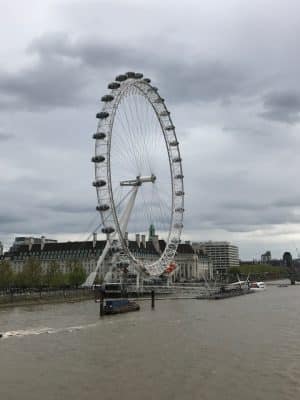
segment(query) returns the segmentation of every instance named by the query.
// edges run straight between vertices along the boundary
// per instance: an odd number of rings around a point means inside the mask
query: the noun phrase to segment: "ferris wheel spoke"
[[[132,133],[132,129],[130,129],[128,118],[126,114],[124,116],[124,111],[122,107],[119,113],[117,113],[118,118],[121,123],[123,130],[123,136],[121,133],[120,138],[124,139],[122,140],[122,144],[123,148],[128,150],[127,151],[127,152],[131,153],[126,155],[130,155],[131,159],[135,161],[136,170],[139,171],[141,167],[140,165],[140,161],[137,154],[135,150],[135,145]]]
[[[171,212],[169,205],[164,201],[163,201],[157,188],[155,188],[156,196],[160,214],[161,220],[162,222],[166,221],[165,225],[163,226],[165,227],[169,224]]]
[[[133,159],[135,162],[137,170],[139,170],[140,166],[139,160],[138,160],[136,152],[134,150],[134,141],[133,143],[131,139],[132,135],[131,132],[128,127],[127,127],[125,122],[124,122],[120,113],[117,113],[117,118],[120,123],[121,123],[123,130],[124,133],[127,133],[126,137],[130,142],[130,146],[126,145],[126,143],[124,143],[125,146],[131,154]],[[122,135],[121,136],[122,138]]]
[[[151,219],[151,211],[148,205],[147,204],[147,200],[146,202],[145,196],[143,192],[143,190],[141,190],[141,195],[143,206],[144,216],[146,216],[147,222],[147,226],[149,227],[152,222]]]
[[[134,120],[134,124],[135,128],[133,132],[134,138],[133,140],[134,144],[136,153],[137,152],[140,162],[140,167],[143,171],[145,168],[145,161],[143,153],[141,150],[141,148],[140,144],[143,132],[141,130],[139,124],[139,116],[137,110],[136,112],[136,107],[134,107],[135,101],[135,96],[133,96],[132,102],[132,106],[130,102],[130,114],[133,116]]]
[[[149,153],[146,151],[145,134],[146,129],[144,128],[148,126],[148,124],[142,123],[140,115],[142,115],[142,110],[138,108],[140,108],[142,102],[138,102],[136,98],[134,96],[134,102],[137,118],[138,125],[140,138],[140,142],[141,152],[143,152],[144,156],[144,160],[148,165],[149,171],[151,171],[150,161],[149,157]]]
[[[139,112],[137,111],[136,104],[136,99],[137,95],[133,95],[132,97],[132,101],[128,103],[128,106],[130,117],[134,123],[134,128],[132,131],[133,138],[133,142],[137,152],[138,152],[140,163],[141,168],[144,168],[145,164],[144,165],[145,161],[143,155],[140,148],[140,143],[142,136],[143,133],[141,129],[139,118]]]
[[[144,123],[145,129],[144,128],[143,131],[142,139],[143,141],[142,146],[143,144],[143,150],[147,159],[148,166],[150,171],[154,172],[153,163],[151,158],[153,155],[153,149],[149,146],[152,135],[151,132],[152,128],[149,122],[149,110],[151,107],[150,104],[147,108],[146,106],[143,113],[143,120],[146,122]]]
[[[122,117],[123,118],[125,122],[127,135],[126,136],[128,142],[127,145],[131,151],[136,160],[138,170],[140,170],[141,166],[140,165],[140,159],[137,154],[135,150],[135,146],[136,146],[134,139],[134,131],[135,127],[134,124],[130,124],[128,119],[126,107],[122,107],[120,110],[120,117]]]

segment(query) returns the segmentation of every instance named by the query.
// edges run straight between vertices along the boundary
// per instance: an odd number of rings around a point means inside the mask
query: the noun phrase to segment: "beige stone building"
[[[58,263],[62,272],[66,272],[68,263],[72,261],[76,261],[80,263],[85,270],[87,275],[94,271],[96,267],[98,259],[103,251],[106,241],[100,240],[94,235],[93,241],[73,242],[60,242],[42,237],[40,238],[23,238],[14,242],[13,246],[1,258],[9,261],[16,272],[21,272],[27,259],[31,257],[37,258],[41,263],[43,269],[45,272],[53,260]],[[189,242],[179,244],[175,259],[175,263],[177,267],[171,277],[172,282],[195,281],[203,279],[203,276],[208,274],[209,267],[207,262],[197,254]],[[137,234],[134,240],[129,240],[128,244],[131,251],[135,257],[147,261],[153,261],[159,257],[165,246],[165,242],[161,240],[155,235],[146,241],[146,236]],[[109,253],[104,263],[111,263],[112,256]]]

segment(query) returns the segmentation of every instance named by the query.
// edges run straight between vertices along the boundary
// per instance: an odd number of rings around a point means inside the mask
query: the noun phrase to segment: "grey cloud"
[[[290,91],[277,91],[271,92],[264,96],[263,102],[264,108],[267,110],[260,114],[263,118],[272,120],[282,122],[293,124],[298,122],[300,118],[300,92]]]
[[[41,58],[31,66],[13,73],[0,71],[0,84],[1,96],[0,103],[3,105],[2,109],[36,110],[37,109],[73,106],[79,103],[79,98],[82,101],[84,89],[87,83],[87,78],[82,66],[75,63],[69,62],[61,58],[41,57]]]
[[[7,215],[0,215],[0,225],[10,224],[14,223],[18,223],[24,221],[24,219],[23,217]]]
[[[261,203],[256,203],[238,202],[226,202],[221,205],[226,209],[233,210],[256,211],[265,209],[269,207],[269,204]]]
[[[59,203],[61,204],[46,205],[48,206],[44,205],[42,206],[52,211],[62,213],[72,213],[70,214],[76,213],[90,213],[96,209],[94,208],[96,207],[92,208],[91,206],[86,206],[78,204]],[[96,211],[95,211],[95,215],[96,215]]]
[[[41,57],[58,57],[78,60],[87,66],[99,68],[100,70],[104,68],[116,69],[129,65],[145,64],[145,53],[142,51],[137,51],[137,49],[126,44],[109,42],[100,39],[96,37],[91,37],[85,40],[81,39],[74,41],[65,33],[55,33],[42,36],[32,42],[28,49],[30,53],[34,53]]]
[[[102,41],[93,36],[88,39],[71,40],[67,34],[61,33],[54,33],[42,36],[32,42],[28,49],[28,53],[37,56],[37,61],[33,62],[32,66],[22,69],[13,74],[4,72],[0,73],[0,88],[4,97],[0,101],[8,107],[15,105],[19,107],[33,109],[46,107],[51,108],[73,106],[85,100],[85,89],[95,84],[101,75],[111,79],[118,73],[128,70],[141,70],[160,81],[162,89],[175,102],[181,103],[193,101],[209,102],[219,100],[226,103],[231,96],[241,93],[246,83],[246,78],[240,67],[225,62],[217,59],[206,60],[194,58],[192,64],[183,58],[179,59],[177,53],[179,49],[175,47],[172,53],[157,54],[154,45],[146,50],[141,43],[137,43],[135,48],[126,43]]]
[[[269,136],[270,132],[262,130],[261,128],[253,128],[246,126],[239,126],[241,127],[233,126],[224,126],[222,129],[225,133],[232,134],[240,135],[244,138],[248,136],[253,136],[256,138],[260,137]]]
[[[0,215],[14,215],[16,222],[1,223],[1,232],[40,234],[46,232],[54,236],[60,232],[70,233],[84,231],[91,217],[98,219],[95,212],[96,198],[92,185],[93,171],[89,160],[94,147],[90,137],[96,126],[95,117],[97,101],[115,75],[130,70],[137,70],[150,77],[166,99],[176,126],[181,147],[185,179],[185,233],[192,229],[199,235],[222,230],[223,240],[235,232],[252,232],[265,226],[272,236],[273,224],[279,224],[284,231],[287,222],[297,229],[300,193],[297,186],[299,166],[297,150],[300,144],[295,125],[298,121],[300,107],[298,78],[299,56],[297,40],[299,29],[299,12],[269,13],[268,7],[260,7],[257,0],[243,9],[218,5],[217,12],[214,3],[203,6],[193,1],[175,7],[152,1],[146,6],[116,0],[101,2],[70,2],[63,16],[59,6],[55,17],[46,14],[43,37],[33,26],[31,43],[22,42],[23,49],[28,43],[27,60],[23,60],[24,54],[17,54],[13,34],[10,38],[10,60],[4,58],[0,71],[0,93],[1,127],[16,132],[16,140],[0,137],[2,153],[0,159]],[[131,221],[137,230],[142,229],[139,218],[145,218],[136,208],[137,218]],[[289,26],[289,30],[278,29],[278,25]],[[263,241],[270,243],[274,240],[267,237]],[[26,11],[32,13],[31,6],[27,6]],[[295,22],[291,30],[290,19]]]
[[[166,64],[163,70],[160,74],[160,79],[162,86],[171,97],[179,102],[185,102],[198,101],[209,102],[218,100],[226,103],[231,96],[242,94],[246,79],[244,74],[238,66],[229,64],[223,61],[217,60],[194,60],[193,64],[178,62]]]
[[[273,205],[276,207],[284,207],[282,208],[291,207],[299,207],[300,205],[300,197],[291,197],[293,198],[288,198],[280,199],[274,202]]]
[[[259,202],[255,201],[251,202],[243,201],[239,201],[226,202],[222,203],[221,207],[226,209],[233,210],[256,211],[261,210],[261,211],[272,208],[288,208],[293,209],[300,206],[300,197],[293,197],[289,198],[280,198],[274,201],[272,198],[267,202],[262,200]]]
[[[0,130],[0,143],[2,140],[2,142],[10,140],[14,138],[14,135],[10,133],[1,132]]]
[[[196,222],[190,221],[189,226],[196,228],[198,223],[202,227],[214,229],[223,229],[230,232],[250,232],[256,229],[260,229],[264,227],[270,227],[274,225],[290,223],[289,224],[300,224],[300,216],[295,216],[291,210],[281,210],[273,208],[266,208],[264,209],[248,210],[237,209],[225,212],[218,210],[214,212],[208,212],[201,214]]]

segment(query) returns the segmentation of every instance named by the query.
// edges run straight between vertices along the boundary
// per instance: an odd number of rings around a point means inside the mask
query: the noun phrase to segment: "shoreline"
[[[94,293],[90,293],[82,294],[78,295],[62,296],[48,296],[42,297],[30,296],[30,295],[26,298],[18,298],[16,295],[12,301],[8,301],[0,302],[0,309],[29,306],[40,305],[51,304],[68,303],[72,303],[79,302],[87,300],[94,300]]]

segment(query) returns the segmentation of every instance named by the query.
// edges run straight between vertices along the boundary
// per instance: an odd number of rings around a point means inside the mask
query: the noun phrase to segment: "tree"
[[[64,285],[64,274],[61,272],[59,264],[55,261],[51,261],[47,268],[44,278],[45,285],[52,288],[56,288],[60,287]]]
[[[14,279],[14,275],[13,271],[9,262],[5,260],[1,261],[0,262],[0,288],[3,289],[10,288],[13,284]]]
[[[39,260],[33,257],[29,257],[26,261],[24,265],[23,270],[20,275],[20,282],[23,287],[32,288],[40,288],[42,285],[42,279],[43,277],[41,264],[40,264]]]
[[[228,272],[227,279],[230,281],[228,282],[232,282],[238,280],[240,276],[241,270],[240,272],[240,268],[236,267],[232,267],[228,269]]]
[[[241,272],[239,267],[231,267],[230,269],[229,267],[228,273],[232,275],[236,275],[235,276],[240,274]]]
[[[68,263],[67,267],[69,272],[68,273],[68,282],[70,286],[78,288],[78,286],[85,282],[86,277],[86,273],[84,269],[81,264],[76,261],[72,261]]]

